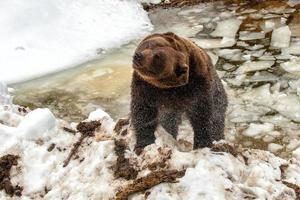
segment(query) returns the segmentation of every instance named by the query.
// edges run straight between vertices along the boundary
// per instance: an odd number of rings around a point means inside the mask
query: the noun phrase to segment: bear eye
[[[177,77],[178,77],[186,73],[186,70],[183,68],[179,66],[181,65],[177,65],[175,69],[175,73]]]

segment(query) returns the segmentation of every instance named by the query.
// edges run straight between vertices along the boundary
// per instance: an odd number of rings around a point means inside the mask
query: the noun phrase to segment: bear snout
[[[144,60],[144,56],[143,53],[139,52],[137,53],[135,53],[133,57],[133,62],[136,66],[141,67],[142,65],[142,61]]]

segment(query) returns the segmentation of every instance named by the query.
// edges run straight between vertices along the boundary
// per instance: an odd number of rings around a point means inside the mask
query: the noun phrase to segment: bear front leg
[[[166,131],[174,137],[175,140],[178,134],[178,129],[179,125],[181,122],[181,112],[177,110],[170,110],[163,112],[161,116],[160,117],[160,123]]]
[[[145,102],[133,102],[131,106],[131,123],[136,134],[136,140],[135,153],[140,154],[144,148],[146,146],[155,142],[155,137],[154,133],[156,129],[158,123],[157,114],[158,116],[158,111],[156,107],[145,104]]]
[[[210,104],[206,104],[205,102],[200,102],[190,110],[187,114],[194,132],[194,149],[202,148],[207,147],[211,147],[212,145],[212,116],[211,108]]]

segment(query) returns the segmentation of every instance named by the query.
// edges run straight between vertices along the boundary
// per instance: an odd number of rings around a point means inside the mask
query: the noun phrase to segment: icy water
[[[289,157],[291,152],[300,146],[300,46],[300,1],[267,1],[267,3],[234,5],[212,4],[206,4],[178,9],[160,10],[151,11],[149,14],[156,32],[172,31],[180,35],[188,37],[209,51],[220,76],[223,80],[229,97],[229,103],[226,128],[226,139],[250,147],[267,149],[283,157]],[[104,58],[81,65],[77,68],[24,83],[12,85],[15,89],[15,103],[31,107],[49,107],[57,116],[70,121],[78,121],[84,118],[91,111],[98,107],[102,107],[116,119],[128,114],[131,74],[131,57],[138,41],[133,42],[109,53],[102,53]]]

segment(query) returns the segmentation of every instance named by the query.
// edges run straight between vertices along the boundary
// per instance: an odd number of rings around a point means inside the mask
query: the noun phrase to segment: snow
[[[271,46],[274,47],[282,48],[289,47],[290,42],[291,32],[289,28],[289,26],[285,26],[278,28],[274,30],[273,29],[271,41]]]
[[[6,27],[0,31],[0,53],[1,57],[0,62],[1,69],[0,80],[8,83],[12,83],[29,79],[68,68],[98,57],[97,50],[106,51],[139,38],[150,32],[152,28],[151,24],[146,13],[143,9],[139,2],[132,0],[125,1],[117,0],[94,0],[87,2],[83,0],[76,1],[68,0],[56,0],[50,1],[30,0],[26,1],[18,0],[5,0],[0,3],[2,10],[0,14],[0,27]]]
[[[56,127],[56,120],[54,116],[50,110],[46,108],[39,108],[32,111],[25,116],[17,128],[17,134],[21,137],[25,138],[28,140],[34,140],[48,136],[53,132],[50,131]],[[43,133],[43,135],[40,134]]]

